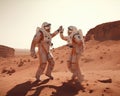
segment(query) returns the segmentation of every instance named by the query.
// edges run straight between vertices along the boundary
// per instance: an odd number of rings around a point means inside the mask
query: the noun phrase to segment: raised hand
[[[60,26],[58,30],[60,33],[63,33],[64,30],[62,26]]]

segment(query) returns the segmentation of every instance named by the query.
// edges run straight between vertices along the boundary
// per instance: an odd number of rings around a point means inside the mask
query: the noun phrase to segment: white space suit
[[[84,46],[84,42],[82,32],[81,30],[76,30],[78,29],[74,26],[69,26],[68,29],[68,36],[63,36],[63,32],[61,30],[60,35],[60,37],[64,40],[68,42],[68,46],[71,47],[71,51],[68,61],[67,66],[68,64],[68,69],[73,73],[72,78],[72,79],[76,79],[76,76],[80,83],[81,82],[83,81],[83,75],[81,73],[79,66],[79,58],[82,52],[83,52]]]
[[[51,39],[59,33],[59,30],[55,31],[54,33],[50,34],[50,28],[51,24],[46,22],[44,22],[41,27],[42,28],[38,27],[37,27],[35,36],[34,37],[31,44],[31,51],[30,49],[31,53],[31,56],[35,58],[36,58],[36,54],[35,50],[36,44],[38,47],[39,60],[39,64],[40,64],[36,73],[36,78],[38,81],[40,77],[43,73],[46,67],[48,61],[48,66],[45,74],[51,79],[53,79],[53,76],[52,78],[51,73],[54,67],[54,63],[55,63],[52,56],[51,57],[50,48],[51,44],[52,46]]]

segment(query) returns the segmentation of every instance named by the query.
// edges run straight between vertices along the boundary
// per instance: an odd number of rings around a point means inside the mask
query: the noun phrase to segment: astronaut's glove
[[[69,44],[66,45],[70,48],[73,48],[73,46]]]
[[[60,26],[57,31],[61,33],[63,33],[64,30],[62,26]]]
[[[35,52],[31,52],[30,56],[31,54],[31,58],[32,56],[34,59],[37,58],[37,56]]]

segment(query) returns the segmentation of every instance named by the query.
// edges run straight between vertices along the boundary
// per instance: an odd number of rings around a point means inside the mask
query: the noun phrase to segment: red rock
[[[15,55],[15,50],[14,49],[7,46],[0,45],[0,57],[11,57]]]
[[[86,40],[85,38],[86,41],[91,40],[92,40],[94,36],[94,39],[100,41],[111,40],[120,40],[120,21],[114,21],[116,22],[111,22],[105,23],[98,25],[94,28],[89,30],[87,34],[86,35]]]

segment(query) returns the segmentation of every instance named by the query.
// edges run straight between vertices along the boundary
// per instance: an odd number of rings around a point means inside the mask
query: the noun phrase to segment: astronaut
[[[83,74],[82,76],[81,71],[79,67],[79,60],[80,56],[82,53],[84,49],[84,41],[82,31],[79,29],[78,31],[77,28],[74,26],[69,26],[68,29],[68,36],[63,36],[63,29],[61,26],[60,33],[60,37],[64,40],[68,42],[68,46],[71,48],[71,52],[69,57],[67,65],[69,70],[70,70],[71,73],[72,71],[72,79],[75,80],[77,79],[80,83],[83,81]]]
[[[38,48],[39,64],[38,71],[37,69],[36,75],[36,77],[35,75],[37,81],[40,81],[40,77],[43,73],[46,67],[46,65],[47,67],[47,69],[45,75],[49,77],[49,79],[53,80],[53,75],[52,77],[51,73],[54,67],[55,62],[54,61],[52,56],[50,52],[50,47],[52,46],[51,39],[59,33],[59,29],[55,31],[55,32],[51,34],[50,32],[51,26],[51,24],[47,22],[44,22],[41,27],[42,28],[38,27],[36,29],[36,33],[34,37],[33,38],[31,45],[31,50],[30,48],[31,55],[33,58],[37,58],[37,56],[35,50],[36,45]],[[47,61],[48,63],[48,67],[47,65]]]

